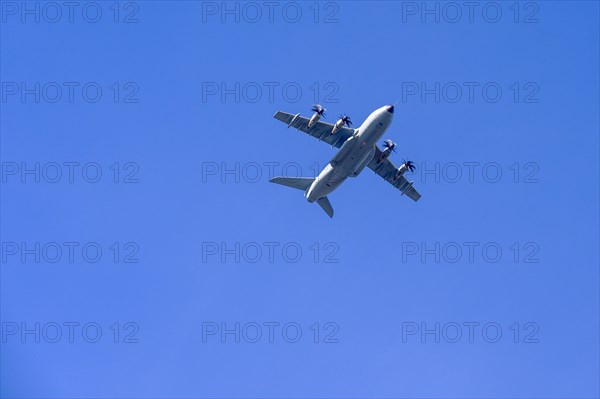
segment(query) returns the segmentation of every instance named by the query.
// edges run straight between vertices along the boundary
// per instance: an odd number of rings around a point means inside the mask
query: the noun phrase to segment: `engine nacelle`
[[[384,141],[384,147],[382,153],[377,161],[377,163],[381,163],[385,160],[391,155],[392,151],[395,151],[396,144],[389,139],[388,139]]]
[[[380,163],[387,159],[390,155],[392,151],[392,149],[390,148],[386,148],[382,153],[377,163]]]
[[[331,134],[334,134],[343,127],[345,126],[349,127],[353,124],[349,116],[345,115],[340,115],[340,117],[336,122],[332,130]]]
[[[396,173],[395,178],[396,179],[400,178],[409,168],[407,164],[405,163],[403,163],[398,169]]]
[[[315,112],[313,116],[311,118],[308,124],[308,128],[310,128],[320,120],[321,116],[319,113],[320,112]]]
[[[332,130],[331,134],[334,134],[345,125],[345,122],[341,119],[339,119],[335,124]]]

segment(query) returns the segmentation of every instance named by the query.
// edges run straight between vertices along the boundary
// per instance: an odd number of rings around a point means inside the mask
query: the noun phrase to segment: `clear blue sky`
[[[2,1],[1,36],[1,310],[0,395],[9,398],[36,397],[524,397],[599,397],[599,7],[597,2],[479,3],[472,9],[459,3],[384,2],[290,3],[180,2],[96,3],[67,6]],[[368,170],[329,196],[336,212],[332,220],[295,190],[267,183],[271,173],[311,176],[333,156],[335,150],[272,119],[276,110],[307,114],[316,99],[328,109],[327,122],[347,112],[358,126],[374,108],[398,101],[393,124],[385,135],[399,144],[392,161],[413,160],[419,168],[411,178],[424,197],[414,204]]]

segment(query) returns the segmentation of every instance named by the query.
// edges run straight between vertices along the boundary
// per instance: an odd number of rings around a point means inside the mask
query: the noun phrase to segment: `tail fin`
[[[313,182],[316,178],[296,177],[275,177],[270,180],[270,182],[290,187],[305,191]]]
[[[317,202],[319,205],[328,215],[331,219],[333,217],[334,211],[330,202],[326,195],[325,197],[320,198]]]

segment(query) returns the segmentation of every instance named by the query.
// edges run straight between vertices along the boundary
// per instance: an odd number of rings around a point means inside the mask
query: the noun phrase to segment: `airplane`
[[[306,199],[311,203],[317,202],[331,219],[335,213],[327,196],[336,189],[349,177],[357,177],[367,165],[374,172],[414,201],[418,201],[421,196],[413,186],[413,182],[406,179],[403,174],[408,171],[413,172],[416,166],[410,161],[404,161],[401,166],[397,167],[388,159],[392,151],[395,151],[396,144],[390,140],[385,140],[383,150],[379,149],[376,144],[391,124],[394,114],[394,105],[386,105],[372,112],[358,129],[351,128],[352,120],[346,115],[341,115],[334,125],[320,120],[327,110],[317,103],[311,110],[315,112],[310,119],[302,116],[279,111],[273,117],[287,124],[288,128],[293,127],[331,145],[340,149],[324,169],[319,174],[316,178],[302,177],[273,177],[270,182],[302,190]]]

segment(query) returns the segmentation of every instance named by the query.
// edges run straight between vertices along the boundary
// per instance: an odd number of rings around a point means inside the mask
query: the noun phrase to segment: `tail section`
[[[334,213],[334,211],[330,202],[327,196],[318,199],[317,201],[318,205],[327,213],[330,218],[332,218]]]
[[[270,182],[290,187],[305,191],[313,182],[316,178],[296,177],[275,177],[270,180]]]
[[[305,191],[310,187],[313,182],[314,182],[315,178],[297,177],[275,177],[270,180],[270,182],[286,186]],[[330,218],[333,218],[334,211],[328,198],[326,196],[317,200],[318,205],[327,213]]]

